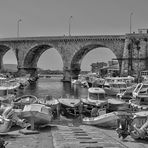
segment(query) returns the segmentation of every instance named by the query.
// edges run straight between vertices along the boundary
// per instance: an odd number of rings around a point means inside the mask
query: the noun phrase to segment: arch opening
[[[83,73],[94,72],[99,73],[103,72],[107,73],[109,68],[110,71],[118,71],[118,76],[119,74],[119,62],[118,60],[114,60],[112,59],[117,59],[116,55],[114,54],[112,50],[107,47],[100,45],[90,45],[85,47],[84,47],[77,52],[74,57],[71,63],[71,67],[72,75],[73,76],[77,78],[78,76],[78,74]],[[95,72],[92,67],[97,65],[96,70],[95,68]],[[100,72],[100,69],[104,69],[102,70]]]
[[[51,46],[47,45],[39,45],[37,46],[36,46],[30,50],[28,54],[27,54],[25,59],[24,62],[24,68],[29,70],[34,69],[38,69],[38,73],[42,72],[44,73],[45,71],[45,73],[49,71],[56,71],[61,72],[63,69],[63,62],[61,56],[57,50]]]
[[[17,59],[14,51],[8,47],[4,45],[0,45],[0,68],[2,72],[16,72],[17,70]]]

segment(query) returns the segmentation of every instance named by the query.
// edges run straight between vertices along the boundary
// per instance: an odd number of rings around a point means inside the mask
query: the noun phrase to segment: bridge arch
[[[80,74],[81,68],[81,64],[84,57],[91,51],[97,48],[106,48],[110,49],[117,58],[120,56],[117,54],[118,53],[114,51],[117,49],[112,49],[112,47],[104,45],[105,44],[97,43],[90,43],[92,44],[84,45],[84,46],[80,48],[80,50],[75,53],[72,59],[71,64],[71,72],[72,78],[77,79],[78,77],[79,72]],[[119,61],[118,62],[119,64]]]
[[[58,52],[61,57],[62,59],[62,57],[58,50],[51,45],[45,44],[39,44],[41,45],[37,45],[31,48],[25,56],[23,65],[24,69],[30,73],[30,74],[35,75],[37,72],[37,64],[41,55],[47,50],[53,48],[57,51],[58,51]]]
[[[0,45],[0,69],[2,72],[4,68],[3,65],[3,58],[6,53],[10,50],[12,50],[12,47],[10,47],[6,45]]]

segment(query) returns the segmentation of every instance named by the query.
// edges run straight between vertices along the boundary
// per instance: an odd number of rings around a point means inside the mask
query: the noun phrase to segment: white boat
[[[10,119],[6,119],[2,117],[0,117],[0,133],[4,133],[8,132],[11,128],[13,123],[12,122]]]
[[[118,93],[122,93],[123,92],[127,90],[125,89],[129,89],[133,87],[134,85],[133,80],[134,82],[134,78],[129,76],[127,77],[107,77],[105,78],[104,89],[105,90],[107,95],[111,95],[114,96],[118,94]]]
[[[8,94],[12,94],[16,93],[20,85],[21,84],[17,82],[5,81],[2,83],[0,83],[0,96],[7,96]]]
[[[27,119],[28,122],[31,123],[31,129],[34,130],[36,124],[37,125],[42,125],[49,124],[52,120],[53,115],[52,114],[51,108],[41,104],[31,104],[29,105],[25,105],[25,106],[22,112],[21,113],[21,118],[23,119]]]
[[[117,124],[117,119],[119,119],[119,118],[116,113],[117,112],[110,112],[112,113],[108,113],[95,117],[87,118],[89,117],[83,118],[83,122],[84,124],[93,125],[104,127],[115,127]]]
[[[94,106],[106,105],[107,103],[107,98],[105,97],[105,93],[104,89],[97,87],[92,87],[88,89],[88,94],[87,98],[81,98],[81,100],[83,103],[87,104],[96,105]]]
[[[115,82],[117,83],[113,82],[115,83],[110,83],[108,86],[104,85],[104,87],[103,87],[107,95],[112,96],[116,96],[120,91],[120,93],[126,91],[127,87],[126,83],[124,82]]]
[[[87,98],[81,98],[81,103],[82,101],[83,107],[82,111],[86,116],[88,116],[86,115],[91,116],[92,112],[94,112],[93,108],[95,108],[100,109],[100,108],[104,110],[103,112],[105,113],[107,111],[105,111],[107,107],[108,103],[108,101],[105,95],[105,93],[104,89],[97,87],[93,87],[88,89],[88,94]]]

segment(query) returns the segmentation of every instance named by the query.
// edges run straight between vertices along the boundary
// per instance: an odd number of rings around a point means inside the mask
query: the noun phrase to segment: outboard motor
[[[130,135],[131,126],[132,120],[132,118],[128,115],[121,115],[123,116],[119,116],[118,122],[117,126],[118,126],[116,130],[117,133],[119,138],[122,137],[122,139],[124,139],[129,135]]]
[[[5,147],[8,143],[7,142],[6,143],[4,139],[0,138],[0,148],[7,148]]]

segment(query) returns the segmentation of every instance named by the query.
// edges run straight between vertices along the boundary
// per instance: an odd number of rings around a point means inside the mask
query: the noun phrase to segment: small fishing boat
[[[26,105],[38,102],[38,100],[36,96],[32,95],[24,95],[20,97],[19,97],[14,100],[13,99],[14,106],[18,108],[23,109],[25,105]]]
[[[116,112],[110,112],[112,113],[108,113],[95,117],[88,118],[88,117],[83,118],[83,122],[84,124],[93,125],[104,127],[115,127],[117,124],[117,119],[119,119],[119,118],[116,114]]]
[[[0,96],[7,96],[8,94],[12,94],[16,93],[20,85],[21,84],[15,81],[5,81],[2,83],[0,83]]]
[[[59,103],[59,114],[60,114],[67,117],[72,118],[70,117],[74,118],[72,117],[78,117],[80,115],[80,111],[81,101],[79,99],[69,98],[60,98],[58,99]]]
[[[105,111],[107,107],[108,103],[108,101],[105,95],[105,93],[104,89],[97,87],[93,87],[88,89],[88,94],[87,98],[81,98],[81,101],[83,105],[82,106],[82,112],[85,116],[89,116],[89,118],[92,114],[92,113],[94,114],[96,110],[96,113],[97,115],[98,113],[97,109],[98,110],[99,109],[101,109],[101,113],[103,109],[103,113],[106,113],[106,111]]]
[[[22,112],[21,113],[21,117],[22,119],[26,119],[31,125],[31,130],[34,130],[36,125],[37,126],[48,124],[51,122],[53,116],[52,113],[51,108],[41,104],[28,104],[30,105],[25,105],[25,106]]]

